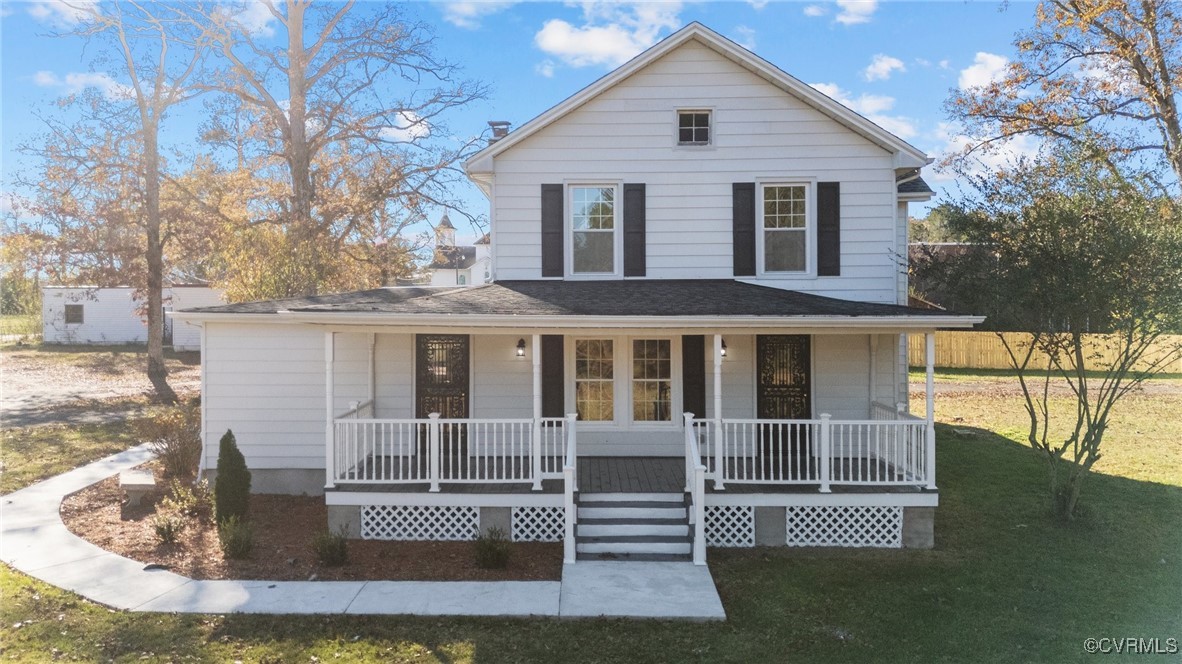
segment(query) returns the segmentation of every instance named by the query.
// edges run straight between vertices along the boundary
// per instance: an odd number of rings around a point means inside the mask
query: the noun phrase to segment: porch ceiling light
[[[721,357],[726,357],[728,352],[727,345],[724,338],[721,340],[720,353]]]
[[[520,358],[525,356],[526,343],[524,338],[520,338],[516,345],[516,356]]]

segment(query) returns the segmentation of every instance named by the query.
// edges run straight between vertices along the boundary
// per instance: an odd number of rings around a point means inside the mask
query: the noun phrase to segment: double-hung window
[[[632,418],[634,422],[670,422],[672,418],[672,356],[671,341],[667,339],[633,339],[632,344]]]
[[[575,343],[575,404],[579,420],[591,422],[611,422],[615,420],[614,409],[615,394],[614,385],[615,368],[614,363],[614,342],[610,339],[577,339]]]
[[[804,184],[770,184],[762,186],[762,234],[763,272],[768,273],[794,273],[805,272],[808,268],[808,249],[809,187]]]
[[[614,274],[617,270],[617,187],[613,185],[603,186],[570,186],[570,211],[571,273],[576,274]]]

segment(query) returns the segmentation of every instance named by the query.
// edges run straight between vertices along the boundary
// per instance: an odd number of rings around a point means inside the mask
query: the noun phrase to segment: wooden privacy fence
[[[967,331],[942,331],[936,333],[935,366],[943,368],[1007,369],[1012,365],[1001,339],[993,332]],[[1105,347],[1106,335],[1095,334],[1085,336],[1085,355],[1089,369],[1098,369],[1112,364],[1117,358],[1116,349]],[[1146,353],[1138,368],[1176,347],[1182,343],[1182,335],[1168,335],[1160,338]],[[909,365],[916,366],[925,366],[925,348],[923,335],[909,335]],[[1030,339],[1029,335],[1021,333],[1003,333],[1011,345]],[[1182,373],[1182,359],[1177,359],[1164,368],[1165,373]],[[1044,353],[1036,353],[1031,366],[1045,367],[1047,359]]]

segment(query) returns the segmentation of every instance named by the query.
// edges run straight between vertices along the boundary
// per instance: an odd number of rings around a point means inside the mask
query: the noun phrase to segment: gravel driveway
[[[146,354],[139,350],[72,347],[5,350],[0,356],[0,422],[7,428],[59,422],[94,422],[119,420],[141,411],[153,392],[145,374]],[[168,356],[169,383],[178,394],[193,393],[200,388],[199,354],[183,353]]]

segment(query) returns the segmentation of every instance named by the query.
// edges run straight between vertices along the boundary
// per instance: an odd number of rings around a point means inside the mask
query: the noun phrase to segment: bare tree
[[[25,145],[25,152],[41,158],[49,178],[31,184],[42,193],[34,210],[56,223],[61,240],[74,242],[73,250],[61,253],[64,263],[84,254],[103,264],[107,270],[133,282],[145,294],[148,329],[148,376],[158,399],[172,403],[177,396],[168,384],[163,355],[163,311],[164,249],[169,239],[161,212],[162,163],[160,137],[165,114],[198,94],[190,85],[200,76],[207,49],[205,39],[166,3],[124,2],[70,5],[81,20],[72,30],[56,34],[97,42],[102,49],[99,64],[108,64],[115,79],[105,90],[92,90],[67,101],[80,111],[83,119],[72,126],[50,120],[48,133],[40,145]],[[142,261],[142,270],[131,269]]]
[[[252,201],[250,223],[275,225],[282,230],[281,251],[297,258],[273,296],[313,293],[330,283],[335,257],[359,235],[371,237],[371,248],[395,238],[374,236],[375,221],[396,218],[424,219],[427,208],[451,204],[450,187],[461,175],[457,165],[477,147],[479,136],[457,141],[448,135],[445,119],[448,112],[485,97],[487,89],[479,83],[458,79],[457,67],[433,55],[434,42],[427,26],[407,20],[395,5],[355,7],[355,2],[314,4],[309,0],[262,1],[281,36],[265,36],[245,25],[233,6],[186,7],[190,19],[216,47],[224,71],[207,79],[204,87],[225,96],[205,135],[232,152],[232,159],[256,175],[281,185],[281,192]]]
[[[1177,3],[1166,0],[1045,0],[1038,5],[1035,28],[1019,34],[1013,42],[1019,54],[999,81],[954,93],[946,105],[950,116],[962,123],[972,140],[966,147],[966,153],[995,150],[1011,138],[1027,135],[1091,149],[1093,158],[1114,172],[1153,174],[1159,188],[1177,194],[1177,184],[1182,178],[1182,129],[1177,106],[1178,81],[1182,73],[1182,24]]]

